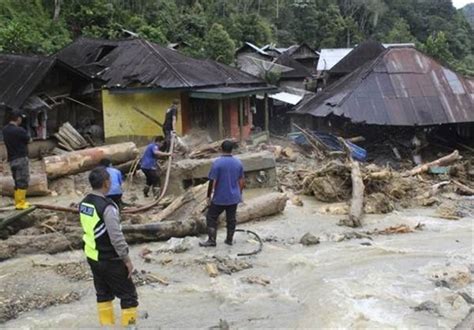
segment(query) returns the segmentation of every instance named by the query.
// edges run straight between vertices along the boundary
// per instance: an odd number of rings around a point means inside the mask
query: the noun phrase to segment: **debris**
[[[270,284],[272,282],[268,279],[260,276],[253,275],[255,276],[250,276],[241,278],[241,281],[245,283],[252,284],[257,284],[262,286],[266,286]]]
[[[188,155],[190,159],[191,158],[208,158],[210,155],[215,154],[221,152],[220,148],[224,140],[220,140],[198,147]],[[231,139],[232,142],[237,145],[237,143],[235,139]]]
[[[389,198],[384,194],[378,191],[378,193],[374,193],[367,196],[365,202],[364,209],[364,213],[369,214],[384,214],[392,212],[395,208],[393,204]]]
[[[393,226],[386,228],[382,230],[377,230],[372,233],[384,235],[395,234],[402,234],[414,232],[414,228],[412,228],[409,226],[404,224],[400,224],[402,225]]]
[[[85,140],[83,136],[79,134],[69,122],[66,122],[60,127],[58,132],[54,134],[54,135],[59,142],[60,146],[69,151],[80,150],[78,149],[83,149],[91,145]]]
[[[462,158],[457,150],[455,150],[455,151],[448,155],[431,162],[418,166],[407,172],[406,174],[411,176],[427,172],[430,168],[430,167],[439,166],[444,166],[449,165],[453,163]]]
[[[361,227],[361,220],[363,213],[364,193],[365,187],[363,182],[359,162],[351,160],[351,164],[352,172],[351,170],[352,186],[352,197],[350,209],[348,218],[341,221],[342,224],[347,225],[351,227]]]
[[[459,209],[457,203],[449,201],[444,201],[436,210],[436,215],[441,218],[449,220],[458,220],[462,218],[463,216],[462,212]]]
[[[309,246],[319,244],[320,242],[319,238],[308,232],[300,239],[300,243],[305,246]]]
[[[218,269],[215,263],[214,263],[209,262],[205,264],[205,268],[207,272],[210,277],[217,277],[219,273]]]
[[[462,195],[466,195],[470,196],[474,195],[474,189],[467,186],[456,180],[452,180],[452,182],[456,185],[457,189]]]

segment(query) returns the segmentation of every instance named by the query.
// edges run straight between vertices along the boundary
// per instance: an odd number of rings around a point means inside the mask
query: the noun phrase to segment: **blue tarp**
[[[313,131],[307,131],[310,133],[330,150],[333,151],[342,151],[344,150],[343,146],[336,136],[326,133],[319,132]],[[351,151],[352,158],[359,161],[365,161],[367,157],[367,151],[353,143],[346,140],[346,144],[347,143]],[[306,138],[303,134],[298,132],[288,134],[288,137],[296,143],[300,145],[309,145],[309,144]]]

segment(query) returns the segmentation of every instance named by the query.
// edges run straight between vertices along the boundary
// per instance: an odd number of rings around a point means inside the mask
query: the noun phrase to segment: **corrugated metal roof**
[[[38,56],[16,55],[0,55],[0,102],[13,108],[20,108],[26,100],[44,78],[54,64],[54,58]]]
[[[270,98],[286,103],[293,105],[295,105],[299,103],[303,98],[303,96],[292,94],[285,92],[280,92],[275,94],[269,95]]]
[[[368,62],[350,74],[344,77],[313,97],[305,101],[296,108],[294,113],[301,114],[308,114],[319,117],[324,117],[332,114],[350,119],[352,122],[382,125],[407,126],[422,125],[431,125],[451,123],[474,122],[474,84],[414,48],[389,48],[381,54],[374,60]]]
[[[350,52],[352,51],[352,48],[338,48],[334,49],[321,49],[319,56],[318,64],[317,67],[317,71],[325,71],[329,70],[341,60]]]
[[[264,84],[262,80],[237,69],[209,60],[198,60],[142,39],[135,39],[116,41],[99,40],[86,38],[81,38],[59,52],[58,57],[65,62],[91,76],[97,77],[106,82],[105,86],[109,88],[121,88],[133,86],[156,88],[188,88],[223,85]]]
[[[351,72],[355,70],[362,65],[368,61],[374,59],[384,52],[386,48],[380,43],[375,41],[367,41],[360,44],[351,51],[345,56],[329,70],[329,74],[346,74]]]

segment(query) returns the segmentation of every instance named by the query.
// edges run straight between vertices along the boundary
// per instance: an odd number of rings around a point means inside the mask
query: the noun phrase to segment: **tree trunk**
[[[455,150],[455,151],[448,155],[444,157],[438,159],[432,162],[428,163],[418,166],[407,172],[407,174],[411,176],[423,173],[428,171],[430,167],[437,166],[446,166],[451,164],[462,158],[459,154],[458,150]]]
[[[187,220],[181,221],[173,221],[157,222],[141,225],[127,225],[121,226],[128,240],[129,237],[134,240],[143,241],[151,241],[167,239],[174,237],[181,237],[195,235],[205,232],[206,224],[205,216],[194,216]],[[238,207],[236,216],[238,224],[277,214],[283,211],[286,205],[287,199],[286,194],[276,193],[271,193],[253,199]],[[224,213],[219,219],[220,224],[224,223]]]
[[[48,188],[48,183],[46,173],[40,174],[34,174],[30,176],[30,180],[29,185],[27,191],[27,196],[43,196],[51,194]],[[14,181],[12,177],[8,176],[2,176],[0,179],[0,195],[7,196],[13,196],[14,188]]]
[[[24,254],[47,253],[53,254],[69,250],[77,249],[82,247],[82,238],[83,232],[81,228],[70,227],[67,233],[53,233],[41,235],[15,235],[3,241],[0,240],[0,261]],[[151,241],[155,241],[166,240],[172,237],[181,237],[197,235],[206,231],[205,216],[197,216],[186,220],[172,221],[164,221],[141,225],[123,225],[122,229],[129,244]],[[287,198],[285,194],[277,193],[270,193],[251,200],[240,206],[237,211],[237,223],[243,223],[277,214],[283,211],[286,205]]]
[[[54,0],[54,12],[53,21],[56,22],[60,19],[59,18],[61,8],[61,4],[62,0]]]
[[[352,196],[348,219],[340,221],[342,224],[347,225],[351,227],[361,227],[361,219],[363,214],[364,194],[365,187],[363,182],[359,164],[359,162],[355,161],[351,161],[351,168],[352,190]]]
[[[134,143],[130,142],[124,143],[86,149],[67,153],[68,154],[45,157],[43,160],[46,172],[49,179],[55,178],[67,175],[75,174],[87,171],[98,165],[101,159],[105,158],[109,158],[113,164],[121,164],[133,159],[137,156],[138,150]]]

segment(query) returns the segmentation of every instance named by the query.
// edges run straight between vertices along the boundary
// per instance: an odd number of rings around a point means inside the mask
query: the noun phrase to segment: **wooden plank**
[[[222,100],[219,100],[218,111],[218,121],[219,137],[220,139],[224,139],[224,133],[223,114],[223,104]]]
[[[37,207],[33,206],[29,208],[24,210],[16,210],[7,214],[7,215],[1,218],[0,219],[0,230],[4,228],[16,220],[34,211]]]

